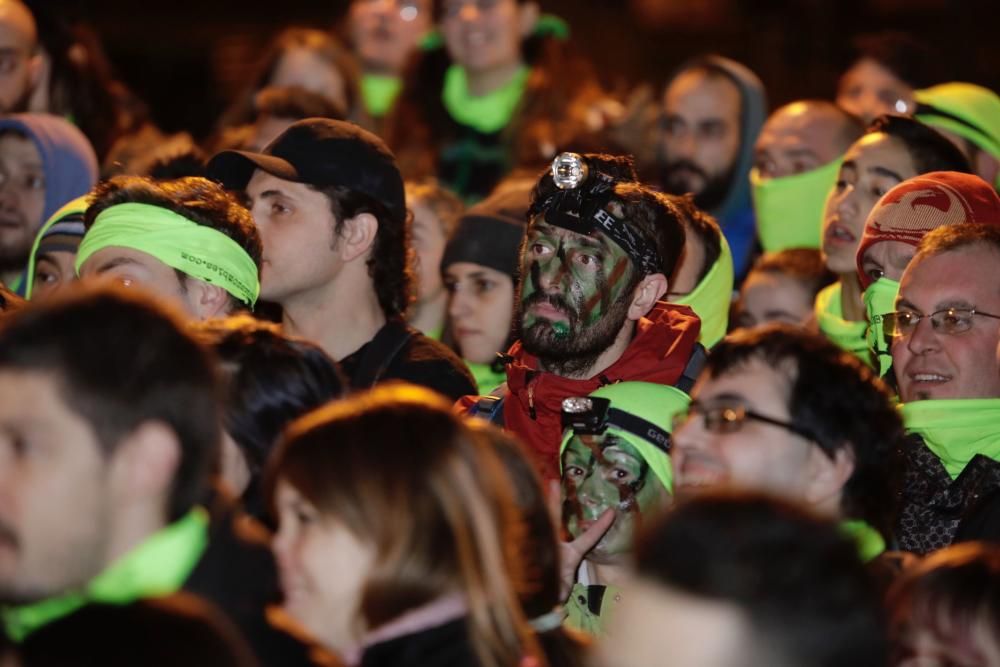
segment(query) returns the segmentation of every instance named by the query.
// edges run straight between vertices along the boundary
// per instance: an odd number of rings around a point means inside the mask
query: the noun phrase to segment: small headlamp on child
[[[563,429],[572,429],[576,435],[602,435],[610,426],[632,434],[649,442],[665,453],[670,454],[671,442],[670,435],[667,431],[652,423],[634,415],[612,407],[610,399],[595,397],[570,397],[563,400],[561,417]]]

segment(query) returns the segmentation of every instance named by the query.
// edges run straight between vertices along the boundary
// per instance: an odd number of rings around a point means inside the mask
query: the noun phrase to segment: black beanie
[[[518,271],[518,255],[525,228],[532,184],[509,187],[492,195],[469,209],[461,216],[453,233],[447,242],[440,265],[442,273],[449,265],[458,262],[466,262],[481,265],[498,271],[516,279]]]

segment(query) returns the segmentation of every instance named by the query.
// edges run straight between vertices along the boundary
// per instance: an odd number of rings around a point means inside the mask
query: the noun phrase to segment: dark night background
[[[800,97],[832,97],[851,37],[858,33],[884,29],[904,30],[922,39],[937,53],[937,81],[965,80],[1000,90],[1000,48],[997,44],[1000,2],[995,0],[617,0],[541,0],[543,10],[562,16],[570,23],[575,47],[591,58],[612,90],[643,81],[660,85],[676,65],[698,53],[715,51],[742,61],[758,73],[767,87],[771,108]],[[296,23],[328,28],[337,24],[346,9],[347,1],[312,2],[304,0],[254,2],[247,0],[36,0],[28,5],[88,23],[98,32],[120,78],[151,106],[155,122],[166,131],[187,130],[202,137],[258,58],[270,36],[280,28]]]

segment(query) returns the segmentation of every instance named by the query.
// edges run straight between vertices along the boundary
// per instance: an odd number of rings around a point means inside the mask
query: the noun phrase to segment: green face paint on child
[[[529,228],[521,265],[522,279],[520,301],[522,317],[521,328],[525,339],[542,344],[568,339],[576,339],[582,334],[607,323],[608,315],[629,296],[626,292],[631,278],[631,261],[622,249],[600,232],[592,236],[579,234],[538,221]],[[614,334],[620,326],[622,322],[618,322]]]
[[[610,562],[630,552],[635,532],[641,525],[643,516],[662,507],[669,499],[668,493],[639,452],[631,443],[612,433],[601,435],[573,435],[562,455],[563,471],[561,481],[564,524],[568,533],[574,538],[579,537],[607,508],[615,509],[617,517],[612,527],[587,557],[596,562]]]

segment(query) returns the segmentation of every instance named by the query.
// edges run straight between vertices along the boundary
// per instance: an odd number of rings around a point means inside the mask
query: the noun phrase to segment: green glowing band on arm
[[[222,288],[238,300],[251,307],[256,303],[260,288],[257,266],[247,252],[236,242],[221,232],[207,226],[199,224],[165,208],[142,203],[125,203],[110,207],[99,214],[80,244],[75,265],[77,273],[89,257],[99,250],[109,247],[123,247],[147,253],[167,265],[187,275]]]

